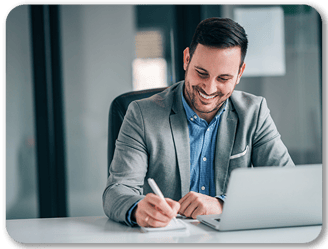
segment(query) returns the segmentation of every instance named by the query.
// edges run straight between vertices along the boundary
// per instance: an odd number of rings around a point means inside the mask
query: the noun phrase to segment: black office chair
[[[166,89],[166,87],[162,88],[159,88],[136,91],[125,93],[115,98],[112,102],[109,110],[108,129],[108,168],[112,160],[115,148],[115,143],[121,126],[128,107],[131,102],[135,100],[143,99],[149,97]],[[108,169],[107,172],[108,174]]]

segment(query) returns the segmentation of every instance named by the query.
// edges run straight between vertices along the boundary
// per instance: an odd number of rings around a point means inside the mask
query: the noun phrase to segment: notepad
[[[142,231],[145,232],[159,232],[175,230],[183,230],[187,228],[186,224],[181,220],[173,219],[172,219],[170,223],[165,227],[154,228],[148,227],[141,227]]]

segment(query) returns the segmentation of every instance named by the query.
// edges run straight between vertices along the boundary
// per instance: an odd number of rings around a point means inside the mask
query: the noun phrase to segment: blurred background
[[[182,52],[189,45],[196,26],[200,21],[209,17],[229,17],[244,26],[249,38],[249,49],[246,58],[246,70],[237,89],[266,97],[273,118],[294,162],[298,164],[322,163],[322,25],[320,16],[312,7],[304,5],[95,5],[30,6],[23,5],[13,9],[7,17],[6,28],[6,215],[7,219],[77,216],[103,216],[102,203],[102,194],[106,184],[107,172],[107,155],[108,113],[110,104],[115,97],[128,91],[167,86],[183,79]]]

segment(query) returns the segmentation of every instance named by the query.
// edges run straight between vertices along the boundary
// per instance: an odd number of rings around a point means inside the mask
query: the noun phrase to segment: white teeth
[[[213,96],[207,96],[203,94],[200,92],[199,93],[202,97],[206,99],[211,99],[215,97]]]

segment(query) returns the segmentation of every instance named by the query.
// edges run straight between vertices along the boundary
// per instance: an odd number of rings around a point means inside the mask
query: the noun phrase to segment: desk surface
[[[183,220],[187,225],[188,229],[184,231],[143,233],[139,227],[130,227],[110,220],[106,217],[71,217],[69,218],[31,219],[9,220],[6,221],[7,230],[9,234],[15,241],[25,243],[304,243],[309,242],[317,238],[321,231],[321,226],[310,226],[287,228],[264,229],[226,232],[220,232],[213,229],[202,224],[196,220]]]

